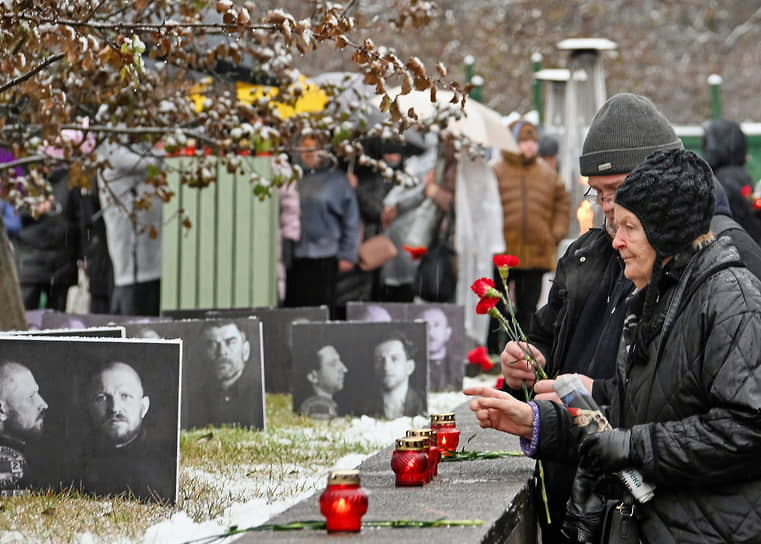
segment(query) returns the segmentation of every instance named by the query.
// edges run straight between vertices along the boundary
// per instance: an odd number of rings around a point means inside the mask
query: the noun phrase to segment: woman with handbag
[[[607,416],[614,429],[585,435],[562,405],[542,399],[525,404],[502,392],[479,387],[465,390],[468,395],[484,395],[470,403],[481,424],[521,436],[525,452],[536,458],[580,463],[563,530],[572,541],[614,542],[681,543],[758,542],[761,526],[757,505],[761,502],[761,467],[757,461],[761,445],[761,282],[744,267],[735,248],[724,239],[715,240],[709,229],[714,204],[712,174],[707,164],[692,152],[677,149],[655,153],[633,170],[615,192],[616,235],[613,244],[625,262],[625,274],[637,287],[629,302],[616,368],[616,387]],[[634,504],[620,486],[611,486],[607,476],[625,469],[636,469],[655,490],[652,500]],[[602,532],[606,506],[612,504],[609,515],[614,517],[607,533]]]
[[[455,148],[452,141],[447,141],[444,145],[444,152],[435,169],[428,172],[425,178],[424,196],[434,213],[430,226],[430,238],[425,244],[427,250],[419,262],[415,277],[414,290],[415,295],[428,302],[444,303],[453,301],[455,295],[457,282],[456,252],[454,248],[455,208],[454,202],[458,164]]]

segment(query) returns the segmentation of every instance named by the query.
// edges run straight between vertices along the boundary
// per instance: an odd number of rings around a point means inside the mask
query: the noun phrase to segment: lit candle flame
[[[350,511],[350,506],[348,502],[347,502],[345,498],[339,498],[336,502],[334,506],[334,511],[338,514],[342,514],[346,513]]]

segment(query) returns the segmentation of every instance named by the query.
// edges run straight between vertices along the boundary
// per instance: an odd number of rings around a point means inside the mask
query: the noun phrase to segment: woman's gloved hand
[[[617,472],[622,469],[635,467],[635,461],[632,457],[631,438],[631,431],[627,429],[613,429],[611,430],[592,433],[586,436],[579,446],[580,466],[594,474],[605,474]]]
[[[598,479],[596,475],[587,471],[582,467],[578,467],[572,487],[571,494],[566,506],[566,513],[562,531],[563,535],[572,542],[585,543],[598,542],[604,518],[606,502],[603,497],[594,492],[594,486]]]

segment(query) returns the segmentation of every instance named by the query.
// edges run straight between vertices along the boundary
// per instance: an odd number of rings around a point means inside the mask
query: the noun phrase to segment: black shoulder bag
[[[453,202],[447,213],[442,215],[434,231],[433,236],[426,253],[422,257],[417,270],[414,288],[417,295],[425,301],[439,303],[452,301],[455,295],[457,280],[456,253],[450,242],[451,235],[453,231],[455,218]],[[447,220],[445,234],[441,236],[441,222]]]

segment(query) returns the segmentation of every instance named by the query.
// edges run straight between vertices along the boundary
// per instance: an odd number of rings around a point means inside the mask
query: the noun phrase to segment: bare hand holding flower
[[[524,381],[529,388],[535,385],[535,371],[532,365],[526,358],[526,353],[532,353],[538,366],[544,368],[545,364],[545,358],[537,348],[526,342],[510,341],[506,345],[501,355],[501,359],[502,373],[508,386],[513,389],[521,389]]]

